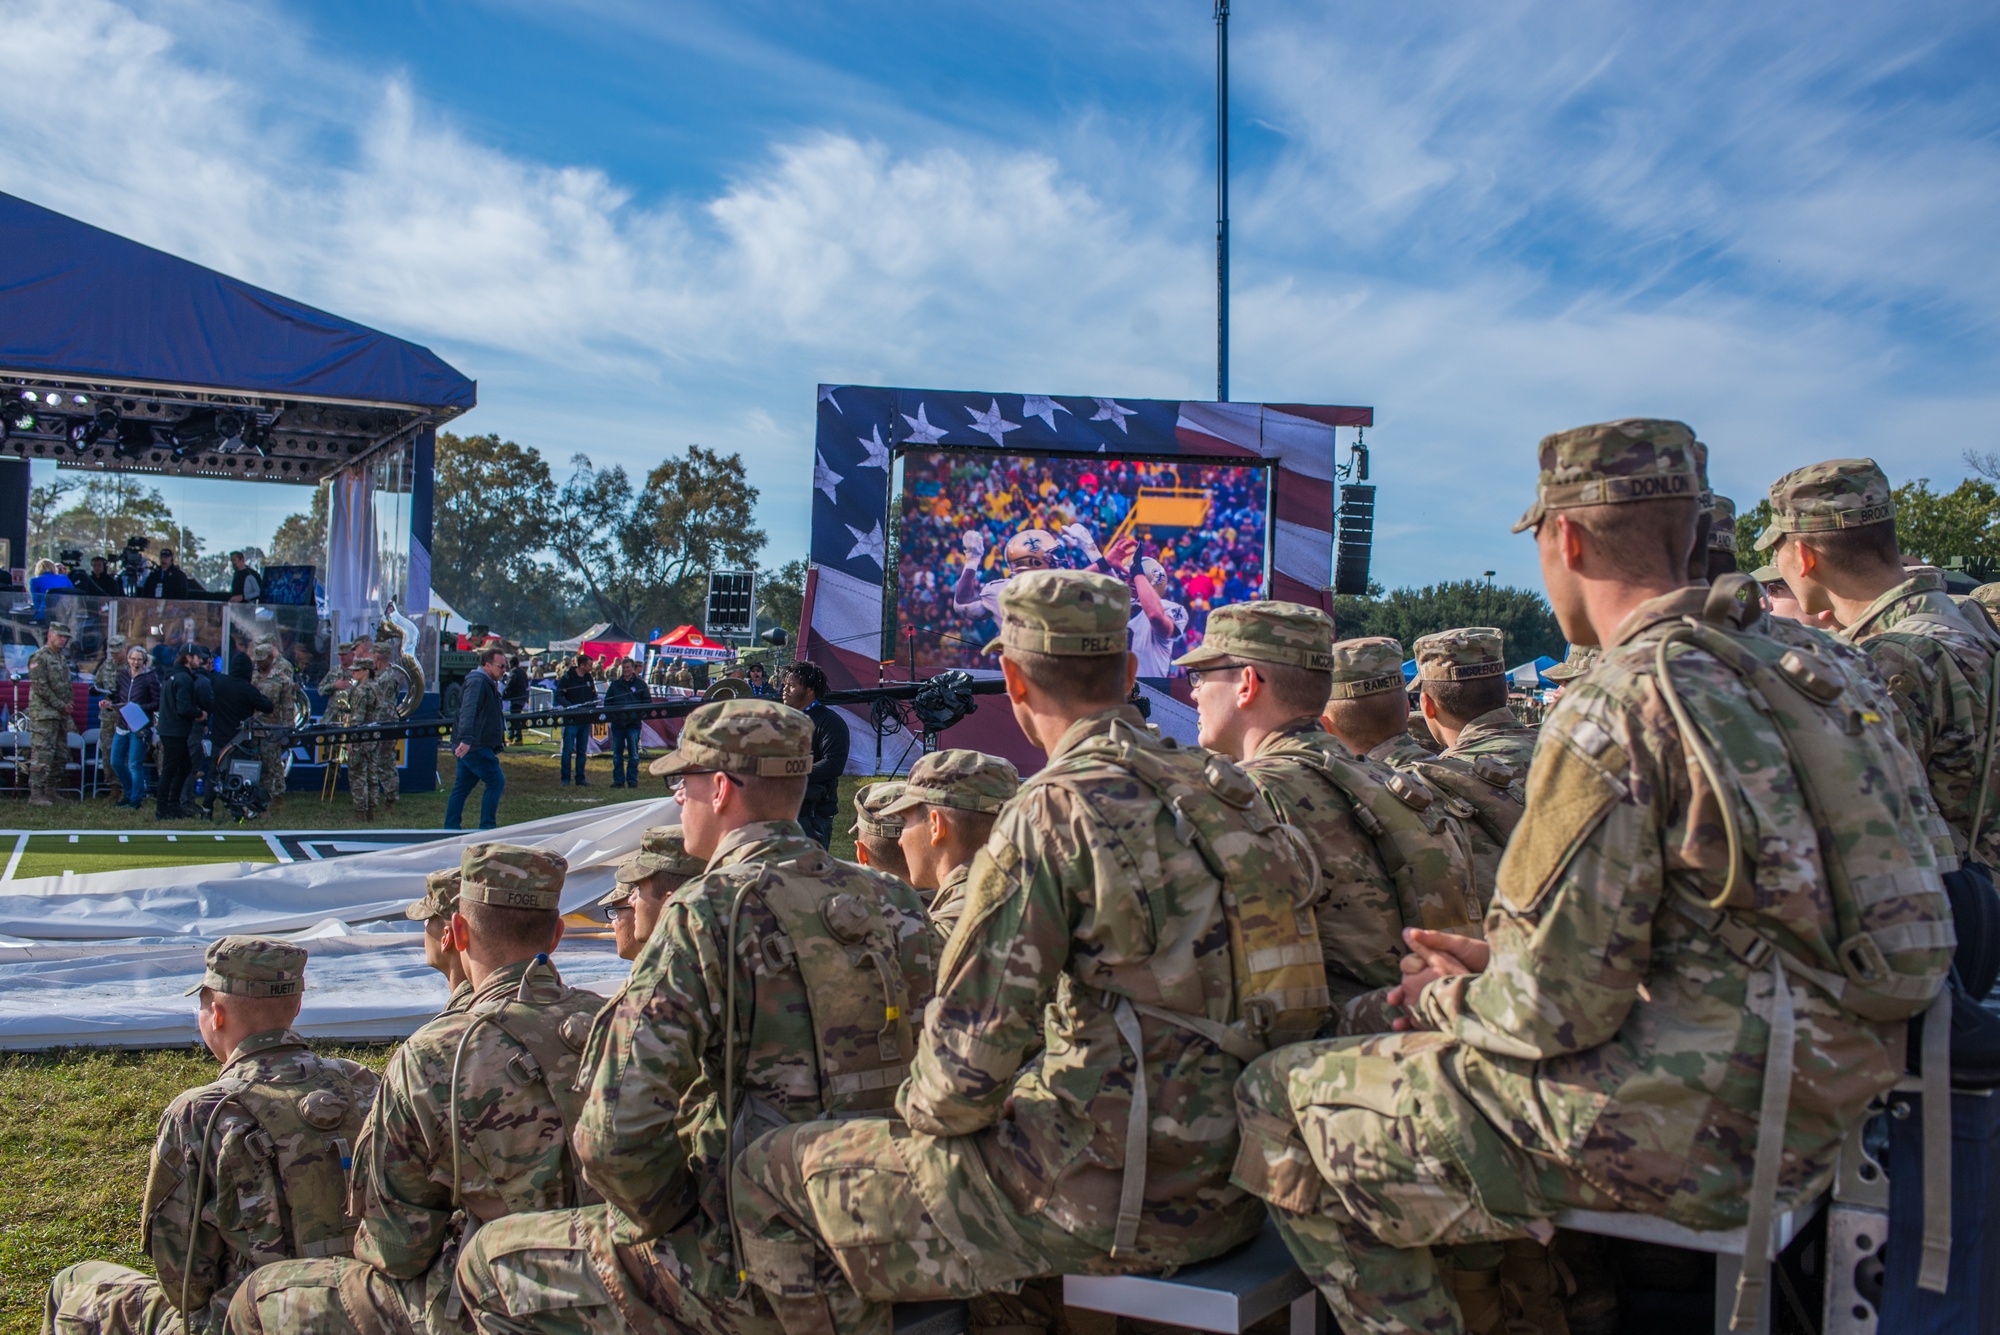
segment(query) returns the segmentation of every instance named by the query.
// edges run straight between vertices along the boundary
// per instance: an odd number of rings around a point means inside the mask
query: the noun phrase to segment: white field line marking
[[[10,880],[14,879],[16,869],[25,851],[30,836],[26,833],[22,833],[16,837],[15,846],[3,872],[0,872],[0,880]]]

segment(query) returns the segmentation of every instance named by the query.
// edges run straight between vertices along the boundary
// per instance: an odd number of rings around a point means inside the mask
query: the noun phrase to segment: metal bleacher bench
[[[1297,1267],[1274,1225],[1268,1222],[1254,1240],[1220,1257],[1181,1268],[1169,1277],[1143,1275],[1065,1276],[1063,1301],[1068,1306],[1229,1335],[1236,1335],[1283,1306],[1290,1308],[1290,1335],[1324,1335],[1326,1310],[1317,1292]]]
[[[1255,1240],[1223,1256],[1183,1268],[1172,1275],[1065,1276],[1064,1301],[1069,1306],[1201,1330],[1236,1335],[1281,1307],[1290,1307],[1290,1335],[1325,1335],[1328,1314],[1318,1294],[1295,1264],[1274,1226],[1268,1223]],[[1555,1216],[1558,1227],[1715,1254],[1715,1332],[1728,1333],[1741,1261],[1747,1247],[1746,1229],[1698,1231],[1650,1215],[1570,1210]],[[1768,1246],[1773,1259],[1808,1226],[1824,1202],[1816,1201],[1775,1217]],[[1752,1335],[1768,1335],[1770,1320],[1768,1300],[1761,1320]],[[905,1334],[898,1308],[897,1335]]]

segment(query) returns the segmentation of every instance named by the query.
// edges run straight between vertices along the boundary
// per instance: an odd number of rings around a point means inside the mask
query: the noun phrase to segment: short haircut
[[[229,559],[241,559],[245,557],[245,553],[241,550],[228,552]]]
[[[497,660],[505,660],[508,656],[505,650],[497,648],[489,648],[481,652],[480,662],[482,666]]]
[[[1508,697],[1507,678],[1501,674],[1463,680],[1420,680],[1421,692],[1433,700],[1441,716],[1451,725],[1460,726],[1483,714],[1506,706]]]
[[[977,850],[985,845],[997,821],[999,811],[979,812],[939,805],[927,805],[925,810],[939,812],[950,830],[952,839],[962,847]]]
[[[1557,511],[1589,535],[1593,547],[1606,562],[1632,577],[1671,577],[1677,584],[1684,581],[1701,508],[1696,497],[1658,499],[1574,508]]]
[[[1409,712],[1408,699],[1401,690],[1390,690],[1350,699],[1332,699],[1323,703],[1323,713],[1338,725],[1336,731],[1341,734],[1385,738],[1406,730]]]
[[[549,950],[560,920],[560,913],[554,909],[534,909],[490,904],[460,896],[457,912],[467,919],[474,935],[500,952],[518,957],[524,957]]]
[[[1112,707],[1127,700],[1127,655],[1123,653],[1102,655],[1054,655],[1008,647],[1003,650],[1003,656],[1016,664],[1026,681],[1059,708],[1071,709]]]
[[[865,834],[856,834],[856,844],[867,851],[867,865],[906,881],[911,877],[908,861],[898,841]]]
[[[809,776],[750,776],[731,774],[727,778],[742,787],[750,808],[762,818],[792,820],[797,818],[802,807]]]
[[[663,902],[693,877],[668,871],[659,871],[634,884],[634,894],[648,894]]]
[[[807,661],[797,661],[784,668],[784,675],[795,679],[801,687],[809,691],[816,697],[823,697],[829,692],[829,684],[825,672],[815,664]]]
[[[1331,693],[1332,677],[1331,671],[1317,671],[1289,664],[1257,662],[1252,665],[1264,680],[1275,700],[1296,716],[1319,716]]]
[[[253,997],[229,993],[219,993],[204,986],[201,999],[211,1002],[220,995],[241,1024],[255,1033],[290,1027],[301,1010],[303,997],[300,992],[278,997]]]
[[[1851,569],[1874,565],[1896,565],[1901,561],[1894,518],[1877,523],[1858,527],[1787,535],[1791,539],[1805,542],[1837,569]]]

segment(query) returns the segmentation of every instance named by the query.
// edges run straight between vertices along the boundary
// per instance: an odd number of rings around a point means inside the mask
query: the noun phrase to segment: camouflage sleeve
[[[1927,769],[1931,765],[1940,722],[1949,714],[1949,700],[1945,685],[1936,669],[1895,637],[1877,636],[1861,643],[1885,682],[1907,732],[1904,738]]]
[[[911,1072],[898,1094],[898,1110],[913,1128],[932,1135],[964,1135],[988,1126],[999,1116],[1021,1065],[1043,1042],[1043,1011],[1070,956],[1074,900],[1064,882],[1091,859],[1083,824],[1069,809],[1072,800],[1060,789],[1043,784],[1004,811],[985,848],[976,857],[968,879],[962,918],[945,948],[940,966],[938,995],[928,1010]]]
[[[661,919],[636,962],[629,982],[597,1016],[582,1058],[586,1092],[573,1141],[586,1181],[650,1237],[661,1235],[686,1216],[696,1188],[689,1174],[690,1147],[722,1132],[719,1090],[712,1088],[704,1073],[703,1052],[720,1035],[726,983],[715,941],[700,921],[696,905],[684,901],[699,882],[683,888],[664,908]]]
[[[1686,790],[1677,735],[1669,739],[1671,720],[1649,680],[1644,685],[1654,726],[1643,731],[1636,716],[1594,691],[1564,702],[1544,728],[1528,782],[1528,812],[1501,861],[1495,902],[1485,921],[1492,959],[1483,974],[1438,979],[1425,989],[1416,1008],[1428,1023],[1487,1053],[1533,1060],[1594,1048],[1614,1037],[1633,1003],[1650,964],[1653,925],[1664,891],[1662,847],[1667,835],[1655,812]],[[1688,823],[1691,830],[1720,828],[1718,820]]]
[[[93,689],[107,695],[114,693],[117,687],[117,679],[121,666],[121,659],[108,652],[93,674]]]
[[[356,1146],[350,1189],[350,1212],[362,1219],[353,1255],[400,1279],[422,1274],[439,1255],[452,1233],[452,1152],[448,1126],[426,1094],[434,1083],[448,1087],[449,1071],[434,1079],[418,1046],[407,1042],[391,1060]]]
[[[280,1211],[281,1189],[269,1157],[253,1152],[246,1139],[258,1130],[254,1121],[234,1108],[220,1109],[213,1098],[181,1101],[163,1118],[147,1185],[143,1240],[169,1302],[179,1309],[185,1281],[187,1312],[199,1311],[213,1299],[225,1306],[241,1278],[255,1268],[288,1257],[287,1236]],[[205,1130],[210,1166],[205,1174],[197,1171]],[[195,1177],[201,1177],[198,1221]]]

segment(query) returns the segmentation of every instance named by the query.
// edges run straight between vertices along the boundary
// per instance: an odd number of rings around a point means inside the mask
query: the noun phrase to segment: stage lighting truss
[[[97,469],[272,481],[314,483],[412,435],[437,415],[405,405],[274,399],[190,387],[89,383],[0,372],[0,457],[50,458],[66,469]]]

